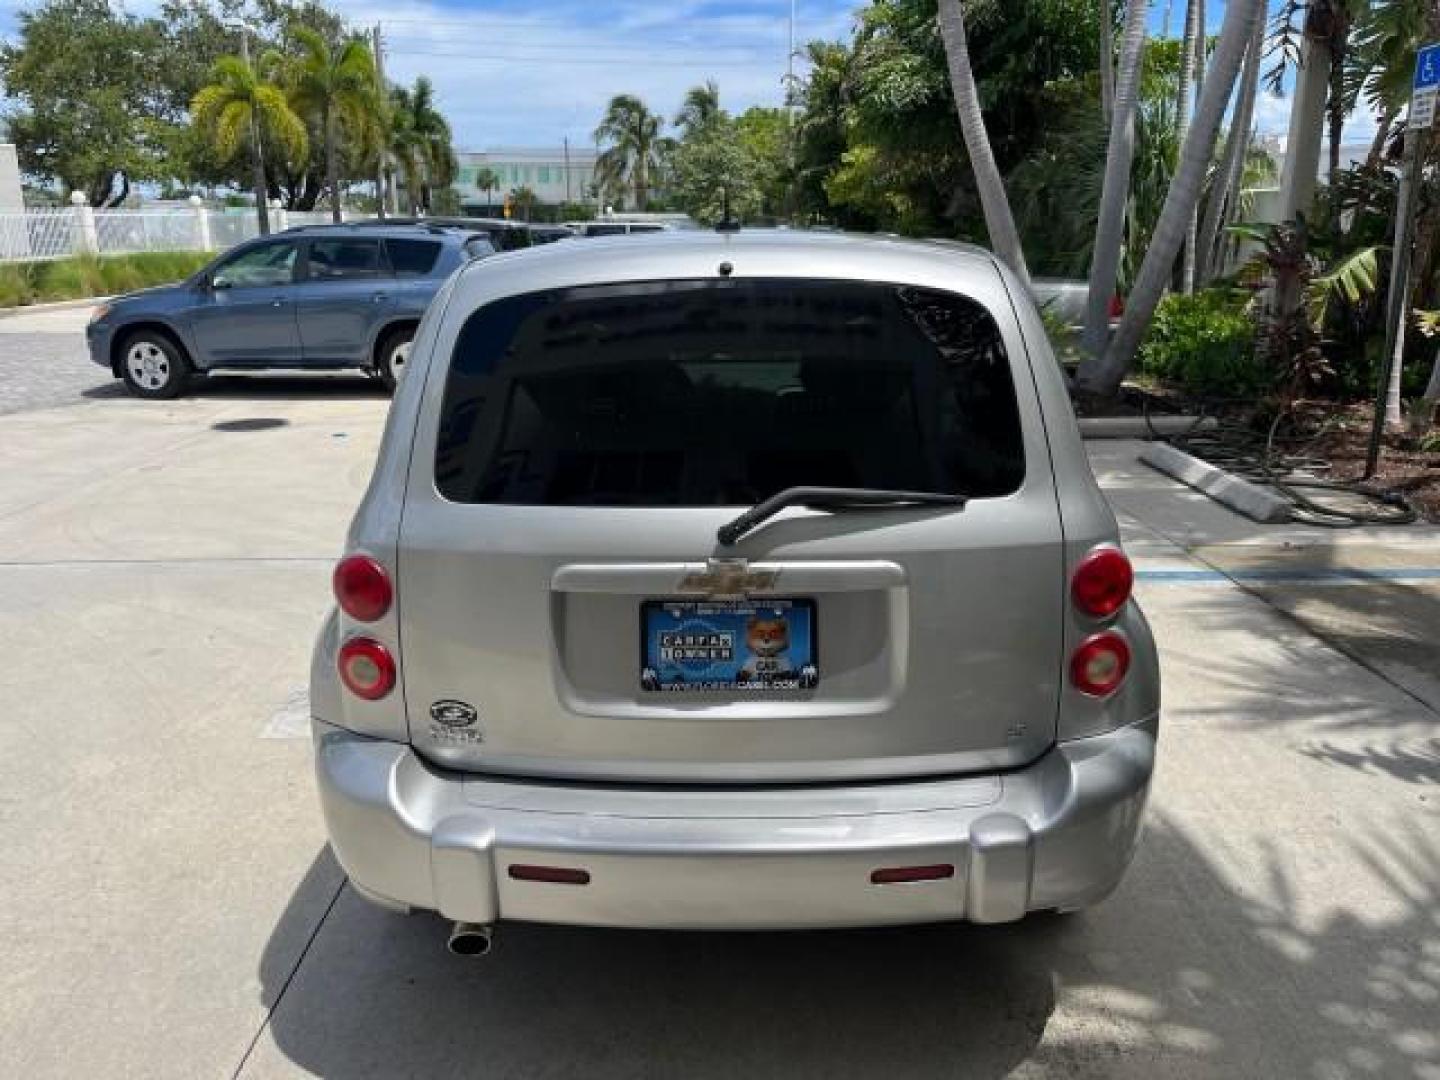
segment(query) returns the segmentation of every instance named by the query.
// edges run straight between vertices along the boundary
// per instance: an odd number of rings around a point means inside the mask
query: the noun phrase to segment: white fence
[[[221,251],[258,235],[258,223],[254,209],[215,211],[201,207],[159,210],[99,210],[81,206],[0,213],[0,262],[59,258],[85,253],[102,255],[170,251]],[[272,232],[293,226],[327,223],[332,219],[328,212],[290,212],[272,209],[269,214]]]

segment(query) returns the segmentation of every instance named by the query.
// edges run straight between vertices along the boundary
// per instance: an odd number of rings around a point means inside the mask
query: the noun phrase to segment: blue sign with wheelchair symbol
[[[1414,75],[1413,88],[1419,90],[1440,86],[1440,44],[1432,44],[1418,50]]]

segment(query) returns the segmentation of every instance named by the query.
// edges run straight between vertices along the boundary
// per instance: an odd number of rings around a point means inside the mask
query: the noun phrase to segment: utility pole
[[[376,177],[377,215],[381,220],[387,217],[387,193],[386,176],[388,160],[388,149],[386,145],[388,132],[383,132],[382,141],[377,153],[376,166]],[[383,45],[381,27],[377,21],[372,30],[372,46],[378,92],[381,96],[382,116],[388,95],[388,88],[385,79],[383,61]]]
[[[571,201],[571,170],[569,146],[568,134],[563,138],[566,199],[567,206]]]
[[[252,148],[252,178],[256,203],[259,234],[263,236],[270,233],[268,210],[268,193],[259,123],[255,106],[253,102],[250,111],[250,132]],[[249,28],[242,23],[240,27],[240,47],[242,61],[248,69],[251,64],[251,57],[249,45]]]
[[[383,133],[378,158],[377,194],[380,218],[384,218],[388,214],[398,214],[398,197],[394,187],[392,162],[388,142],[389,131]],[[382,106],[387,114],[389,107],[389,89],[384,70],[384,50],[381,26],[377,21],[373,28],[373,48],[379,91],[382,96]]]
[[[797,156],[795,110],[795,76],[794,72],[796,0],[790,0],[788,27],[787,65],[785,79],[785,104],[787,155],[787,161],[791,176],[787,188],[785,201],[788,205],[784,208],[787,217],[794,219],[794,179],[797,163]]]

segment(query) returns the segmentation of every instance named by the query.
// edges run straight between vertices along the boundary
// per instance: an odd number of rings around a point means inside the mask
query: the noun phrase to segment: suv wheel
[[[179,396],[190,373],[190,365],[176,344],[162,333],[151,331],[140,331],[127,338],[122,346],[119,366],[122,379],[128,391],[135,396],[148,399],[169,399]]]
[[[376,367],[377,373],[388,389],[393,391],[403,376],[414,335],[414,328],[401,328],[388,333],[379,346]]]

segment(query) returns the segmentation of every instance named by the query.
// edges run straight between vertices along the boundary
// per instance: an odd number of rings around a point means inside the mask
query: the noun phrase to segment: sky
[[[358,28],[380,24],[385,44],[387,77],[404,83],[423,73],[434,81],[440,106],[451,123],[459,150],[512,146],[588,146],[605,104],[615,93],[633,92],[666,117],[674,114],[687,88],[710,76],[718,80],[723,106],[735,113],[753,105],[781,105],[788,47],[789,0],[458,0],[329,0],[330,5]],[[848,39],[859,0],[795,0],[795,47],[814,39]],[[1257,126],[1264,133],[1284,134],[1290,99],[1264,94],[1257,104]],[[1168,22],[1172,35],[1180,33],[1185,0],[1150,0],[1149,30],[1158,35]],[[0,0],[0,33],[10,38],[20,0]],[[1226,6],[1223,0],[1207,0],[1207,31],[1218,34]],[[1357,117],[1347,128],[1346,139],[1363,140],[1375,129],[1371,117]],[[127,0],[124,6],[135,14],[150,14],[159,0]],[[1283,0],[1270,0],[1270,8],[1278,10]]]

